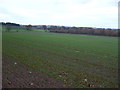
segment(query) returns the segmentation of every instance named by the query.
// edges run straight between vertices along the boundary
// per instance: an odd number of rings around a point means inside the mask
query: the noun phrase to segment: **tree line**
[[[15,27],[15,28],[18,27],[23,28],[21,29],[25,28],[23,29],[27,31],[32,31],[32,28],[40,29],[44,29],[46,33],[46,31],[48,31],[58,33],[63,33],[78,34],[82,34],[95,35],[108,36],[112,36],[119,37],[120,35],[120,30],[118,29],[112,29],[108,28],[108,29],[103,28],[99,28],[85,27],[74,27],[62,26],[48,25],[33,25],[35,26],[28,24],[30,25],[22,25],[14,23],[6,22],[7,23],[1,22],[2,26],[4,26],[6,28],[6,32],[8,32]],[[16,30],[17,32],[20,30]]]
[[[78,34],[82,34],[95,35],[109,36],[113,36],[117,37],[120,36],[120,30],[116,29],[117,30],[112,29],[108,28],[110,29],[101,28],[97,28],[87,27],[70,27],[60,26],[62,27],[58,26],[52,26],[49,28],[47,28],[51,31],[49,32],[61,33],[65,33]]]
[[[9,32],[13,30],[16,30],[17,33],[19,30],[23,30],[30,31],[32,30],[32,25],[28,24],[30,25],[21,25],[16,23],[6,22],[7,23],[3,22],[0,22],[0,24],[1,24],[3,29],[5,30],[3,31]]]

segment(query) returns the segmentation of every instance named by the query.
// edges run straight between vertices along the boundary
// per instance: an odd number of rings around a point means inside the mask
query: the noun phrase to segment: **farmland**
[[[51,32],[30,31],[32,32],[7,32],[3,33],[2,38],[3,44],[2,54],[13,59],[17,62],[22,64],[32,69],[33,70],[41,73],[48,76],[48,77],[53,78],[73,87],[78,88],[84,88],[88,87],[89,84],[94,84],[94,87],[99,87],[104,88],[106,87],[111,88],[118,87],[118,38],[116,37],[99,36],[71,34],[49,33]],[[3,61],[4,63],[4,58]]]

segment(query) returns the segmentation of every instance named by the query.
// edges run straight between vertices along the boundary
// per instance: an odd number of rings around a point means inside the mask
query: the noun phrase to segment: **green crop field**
[[[118,87],[118,38],[116,37],[99,36],[71,34],[62,34],[56,33],[42,32],[38,32],[32,31],[30,32],[12,32],[10,33],[6,32],[2,34],[2,40],[3,46],[2,53],[7,56],[8,56],[21,63],[33,69],[34,70],[41,72],[44,74],[54,78],[63,82],[76,88],[83,88],[87,87],[88,84],[94,84],[94,87],[109,87],[107,88],[114,87]],[[87,82],[84,81],[87,79]]]

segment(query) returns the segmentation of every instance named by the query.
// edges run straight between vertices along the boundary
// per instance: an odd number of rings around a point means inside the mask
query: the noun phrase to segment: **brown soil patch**
[[[50,77],[46,76],[39,72],[37,72],[21,63],[17,62],[14,60],[4,55],[3,54],[2,67],[2,87],[5,88],[71,88],[71,86],[67,85],[62,82]]]

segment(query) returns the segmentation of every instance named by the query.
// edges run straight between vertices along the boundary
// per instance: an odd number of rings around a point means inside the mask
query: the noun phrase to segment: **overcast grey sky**
[[[93,27],[112,28],[118,28],[118,1],[120,0],[0,0],[0,22],[13,22],[23,24],[42,25],[60,25],[69,26],[88,27]]]

